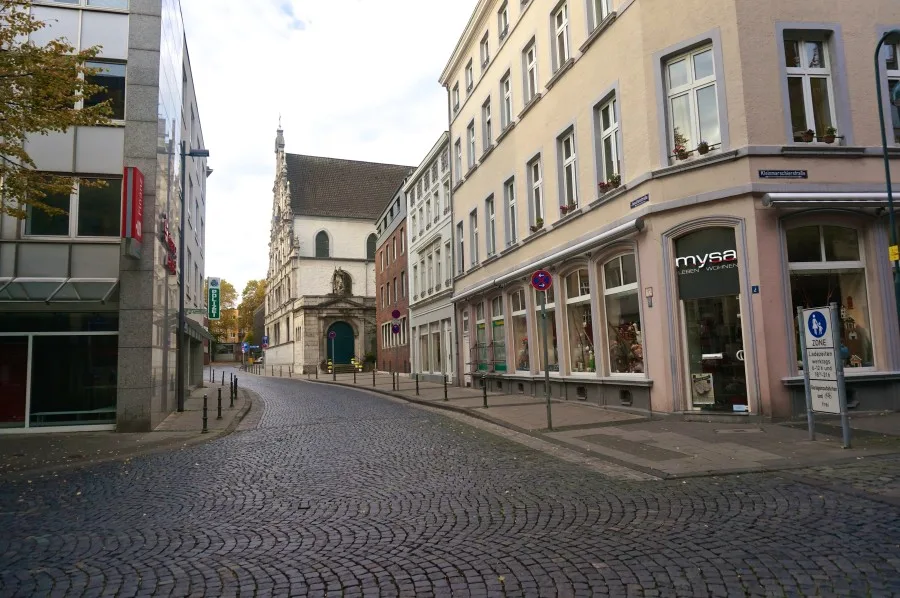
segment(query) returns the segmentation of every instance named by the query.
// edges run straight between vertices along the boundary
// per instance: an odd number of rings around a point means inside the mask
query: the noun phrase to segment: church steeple
[[[285,148],[285,142],[281,122],[281,118],[279,115],[279,122],[278,126],[276,139],[275,148],[276,153],[283,153]]]

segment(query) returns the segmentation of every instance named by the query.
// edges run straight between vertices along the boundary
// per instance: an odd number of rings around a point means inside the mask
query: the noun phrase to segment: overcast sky
[[[206,275],[230,280],[240,293],[247,280],[266,278],[274,173],[274,142],[280,113],[288,152],[398,164],[417,165],[447,126],[446,93],[437,81],[475,5],[477,0],[310,0],[181,0],[205,141],[211,153],[209,164],[215,171],[208,181],[207,206]]]

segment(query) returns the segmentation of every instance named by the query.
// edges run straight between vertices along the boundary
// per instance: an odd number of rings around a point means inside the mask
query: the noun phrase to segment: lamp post
[[[184,412],[185,362],[184,364],[184,330],[186,325],[185,310],[184,270],[185,264],[185,225],[187,200],[185,196],[186,164],[186,156],[204,158],[209,157],[209,151],[205,149],[188,149],[187,142],[182,140],[180,149],[181,167],[180,173],[181,179],[181,204],[179,228],[179,267],[178,282],[179,294],[178,331],[176,337],[176,372],[177,412]]]

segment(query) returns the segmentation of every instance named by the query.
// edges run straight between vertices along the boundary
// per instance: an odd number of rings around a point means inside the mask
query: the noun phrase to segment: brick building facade
[[[377,352],[377,368],[384,371],[410,372],[409,331],[409,311],[406,224],[406,205],[401,187],[381,214],[377,223],[378,237],[376,255],[376,306]],[[399,332],[394,333],[391,326],[394,322],[393,313],[396,309],[399,313]]]

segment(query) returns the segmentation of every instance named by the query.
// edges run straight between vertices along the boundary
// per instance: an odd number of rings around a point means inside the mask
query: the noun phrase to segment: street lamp
[[[181,179],[181,207],[179,229],[179,273],[178,278],[179,296],[178,329],[176,340],[176,377],[177,399],[177,412],[184,412],[184,390],[185,384],[184,377],[184,330],[186,325],[185,310],[184,270],[185,264],[185,246],[184,248],[186,209],[187,200],[185,196],[186,164],[186,157],[208,158],[210,154],[207,149],[188,149],[187,142],[182,140],[180,149],[181,165],[180,175]]]

